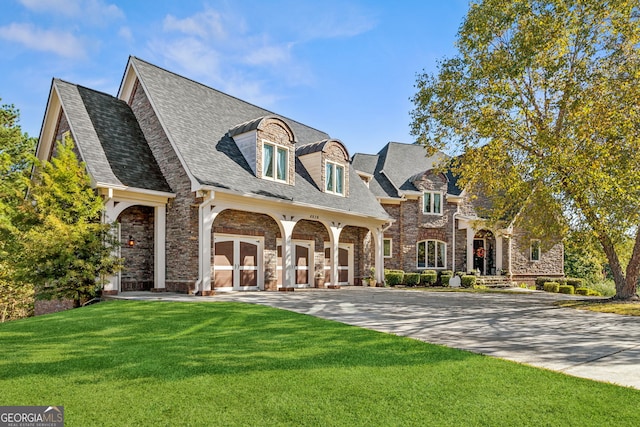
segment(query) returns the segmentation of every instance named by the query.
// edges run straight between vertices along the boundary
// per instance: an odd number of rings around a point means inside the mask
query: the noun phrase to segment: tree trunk
[[[604,235],[600,235],[600,240],[614,277],[616,293],[613,299],[618,300],[638,300],[637,289],[637,284],[640,273],[640,229],[636,236],[633,252],[625,273],[624,273],[613,244],[610,238]]]

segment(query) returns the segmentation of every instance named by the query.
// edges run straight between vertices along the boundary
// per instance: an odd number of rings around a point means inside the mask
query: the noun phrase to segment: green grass
[[[640,316],[640,302],[636,301],[629,301],[623,302],[597,299],[599,300],[588,301],[584,300],[558,301],[553,304],[558,306],[605,313],[609,313],[633,316]]]
[[[296,425],[331,426],[409,425],[566,426],[638,425],[640,391],[581,379],[505,361],[265,307],[235,303],[179,303],[114,301],[60,313],[0,324],[0,405],[64,405],[66,426]]]

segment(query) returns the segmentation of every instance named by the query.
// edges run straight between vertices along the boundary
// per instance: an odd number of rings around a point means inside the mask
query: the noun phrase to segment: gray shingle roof
[[[252,126],[257,118],[274,115],[274,113],[163,69],[132,56],[130,61],[169,137],[181,155],[191,175],[201,184],[239,193],[273,198],[314,205],[381,218],[389,217],[353,170],[350,176],[349,197],[341,197],[320,191],[300,162],[296,162],[295,186],[256,178],[245,159],[228,132],[240,125]],[[298,146],[328,139],[330,135],[279,115],[294,131]]]
[[[54,83],[80,152],[87,167],[89,173],[96,182],[107,185],[132,187],[163,192],[171,192],[171,189],[162,175],[132,111],[126,103],[112,96],[54,78]]]
[[[413,184],[413,179],[419,175],[438,166],[439,162],[448,158],[444,153],[437,153],[429,158],[423,146],[419,145],[390,142],[375,156],[360,154],[354,155],[352,163],[356,169],[374,175],[369,187],[377,197],[399,197],[401,192],[419,191]],[[462,191],[456,186],[457,180],[451,173],[447,171],[448,185],[448,194],[459,195]]]

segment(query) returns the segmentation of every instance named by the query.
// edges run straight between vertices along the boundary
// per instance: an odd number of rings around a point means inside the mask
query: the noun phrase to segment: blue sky
[[[52,78],[56,77],[116,96],[129,54],[326,132],[346,143],[351,155],[357,152],[374,153],[389,141],[414,142],[409,133],[411,102],[417,73],[435,71],[437,60],[454,55],[456,32],[468,8],[468,0],[309,1],[205,0],[2,0],[0,19],[0,97],[3,104],[13,104],[20,110],[22,130],[38,137]]]

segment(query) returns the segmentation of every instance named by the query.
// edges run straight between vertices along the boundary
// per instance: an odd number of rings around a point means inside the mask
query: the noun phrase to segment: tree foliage
[[[69,137],[56,145],[56,151],[52,159],[37,168],[29,196],[29,220],[31,224],[22,235],[22,250],[19,264],[23,278],[36,286],[38,299],[74,299],[76,307],[82,301],[95,296],[99,291],[105,276],[112,274],[120,268],[120,260],[112,256],[114,242],[109,225],[101,224],[101,215],[104,207],[102,199],[92,189],[83,164],[79,163],[75,154],[73,141]]]
[[[16,236],[16,224],[21,216],[20,206],[23,202],[29,180],[28,176],[31,170],[35,139],[23,134],[18,124],[19,113],[13,105],[1,105],[0,110],[0,322],[30,315],[33,310],[33,289],[30,285],[15,279],[15,255],[19,250],[19,245]]]
[[[412,116],[412,134],[431,151],[442,149],[459,155],[451,166],[469,191],[485,193],[495,204],[490,214],[493,220],[518,212],[537,234],[561,233],[573,227],[589,227],[605,253],[616,283],[616,298],[634,298],[640,269],[640,132],[640,8],[637,1],[615,0],[487,0],[472,4],[458,34],[456,56],[442,61],[436,74],[419,75]],[[631,236],[635,244],[625,268],[620,258],[619,246]]]

